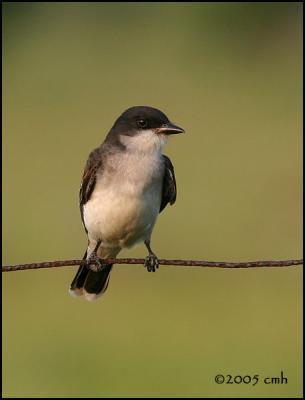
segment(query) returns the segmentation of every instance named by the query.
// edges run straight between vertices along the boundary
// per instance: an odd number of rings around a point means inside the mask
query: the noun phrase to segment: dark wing
[[[83,175],[79,195],[80,209],[82,221],[87,233],[87,230],[84,222],[83,211],[83,207],[87,202],[90,198],[95,186],[96,180],[96,174],[98,169],[102,166],[100,149],[98,148],[91,152],[87,161]]]
[[[162,155],[165,167],[163,182],[162,191],[162,197],[161,201],[160,212],[165,208],[168,203],[172,204],[171,205],[175,203],[177,190],[176,189],[176,183],[174,171],[174,168],[170,160],[167,156],[163,155]]]

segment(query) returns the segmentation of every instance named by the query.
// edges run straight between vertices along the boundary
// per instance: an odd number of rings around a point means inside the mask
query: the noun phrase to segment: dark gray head
[[[155,108],[147,106],[135,106],[124,111],[114,124],[109,133],[106,140],[113,143],[117,142],[124,143],[124,145],[128,144],[128,137],[130,137],[129,142],[135,146],[137,142],[141,147],[141,143],[148,142],[149,138],[155,143],[165,141],[165,136],[173,134],[184,133],[183,129],[171,123],[165,114],[159,110]]]

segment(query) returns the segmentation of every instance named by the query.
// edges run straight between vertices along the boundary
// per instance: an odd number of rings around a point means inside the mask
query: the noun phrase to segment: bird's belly
[[[96,188],[90,200],[84,206],[84,221],[90,238],[97,240],[101,239],[104,247],[128,247],[132,246],[138,242],[149,238],[159,212],[161,200],[161,185],[157,187],[151,187],[149,190],[136,192],[128,190],[128,188],[121,187],[119,191],[117,187],[104,189],[102,188]]]

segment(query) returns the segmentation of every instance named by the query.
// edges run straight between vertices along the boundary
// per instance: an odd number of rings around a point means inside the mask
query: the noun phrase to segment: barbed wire
[[[261,261],[239,262],[223,262],[199,260],[185,260],[163,259],[159,259],[159,265],[165,265],[191,267],[191,266],[198,267],[230,268],[247,268],[270,267],[284,267],[295,266],[303,264],[303,259],[273,261]],[[2,272],[11,272],[25,270],[47,268],[51,268],[80,265],[83,260],[67,260],[61,261],[55,261],[35,263],[22,264],[7,266],[2,266]],[[111,259],[105,259],[101,260],[103,264],[144,264],[145,259],[133,258],[113,258]],[[93,265],[95,262],[92,262]]]

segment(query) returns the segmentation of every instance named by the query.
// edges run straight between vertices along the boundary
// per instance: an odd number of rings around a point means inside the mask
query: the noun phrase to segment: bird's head
[[[117,141],[127,148],[146,152],[150,151],[161,150],[163,146],[166,142],[169,135],[183,133],[184,130],[171,122],[164,113],[159,110],[158,109],[146,106],[135,106],[124,111],[114,124],[108,135],[108,140],[113,140]]]

